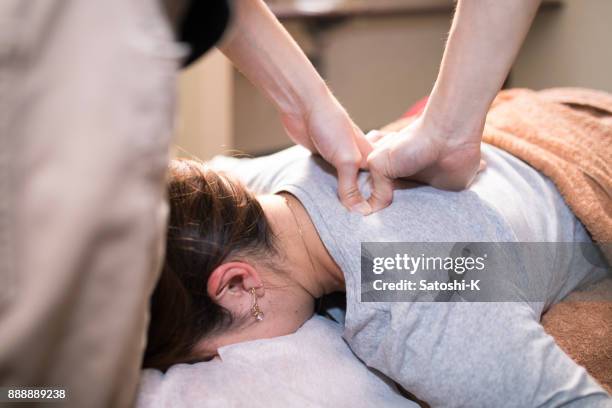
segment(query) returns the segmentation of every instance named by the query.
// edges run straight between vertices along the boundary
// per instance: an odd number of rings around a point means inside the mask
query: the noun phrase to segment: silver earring
[[[253,303],[251,308],[251,312],[252,316],[256,319],[257,322],[261,322],[264,318],[264,314],[259,307],[257,300],[256,289],[251,287],[250,291],[253,297]]]

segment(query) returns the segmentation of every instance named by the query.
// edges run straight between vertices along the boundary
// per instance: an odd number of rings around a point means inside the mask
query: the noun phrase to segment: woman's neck
[[[330,255],[321,240],[307,212],[298,200],[292,195],[288,193],[281,193],[277,195],[258,196],[258,199],[274,232],[277,237],[279,248],[285,262],[285,269],[291,271],[291,278],[315,298],[337,291],[344,290],[344,277],[341,270]]]

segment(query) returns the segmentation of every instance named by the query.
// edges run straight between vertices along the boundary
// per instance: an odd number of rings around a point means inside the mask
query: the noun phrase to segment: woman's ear
[[[244,262],[228,262],[220,265],[213,271],[208,279],[207,286],[207,291],[212,300],[219,303],[222,298],[227,295],[232,295],[238,297],[250,293],[251,288],[262,288],[262,283],[259,274],[255,268],[249,264]]]

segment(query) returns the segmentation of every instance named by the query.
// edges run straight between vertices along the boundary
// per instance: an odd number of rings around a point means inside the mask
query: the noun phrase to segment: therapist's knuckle
[[[372,193],[375,198],[375,199],[383,208],[391,204],[392,200],[392,190],[386,186],[383,188],[377,189],[372,192]]]
[[[379,151],[374,151],[367,157],[366,161],[369,169],[374,170],[379,170],[380,162],[380,155]]]
[[[389,149],[384,149],[379,151],[373,152],[367,159],[368,168],[372,171],[382,174],[388,177],[392,177],[390,172],[389,159]]]
[[[395,148],[391,148],[386,150],[386,156],[384,161],[385,165],[385,173],[388,177],[393,179],[403,177],[404,175],[401,170],[402,164],[406,159],[402,153],[401,149]]]
[[[338,155],[336,162],[336,167],[351,168],[358,168],[361,162],[361,158],[360,155],[351,153],[344,153]]]
[[[385,195],[381,195],[380,193],[373,192],[371,197],[370,200],[372,208],[372,211],[375,212],[379,211],[387,207],[391,204],[392,200],[392,198]]]
[[[346,189],[342,191],[340,195],[345,202],[352,203],[356,201],[360,201],[361,199],[359,190],[351,187]]]

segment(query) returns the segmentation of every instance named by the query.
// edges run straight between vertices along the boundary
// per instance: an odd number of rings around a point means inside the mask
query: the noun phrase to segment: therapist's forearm
[[[437,127],[451,133],[475,134],[481,131],[489,107],[507,76],[528,31],[540,3],[540,0],[459,0],[439,74],[424,114],[424,120],[435,123]]]
[[[284,28],[261,0],[235,0],[235,15],[234,28],[220,49],[247,78],[265,93],[281,113],[292,115],[304,114],[317,99],[328,96],[328,88],[308,59]]]

